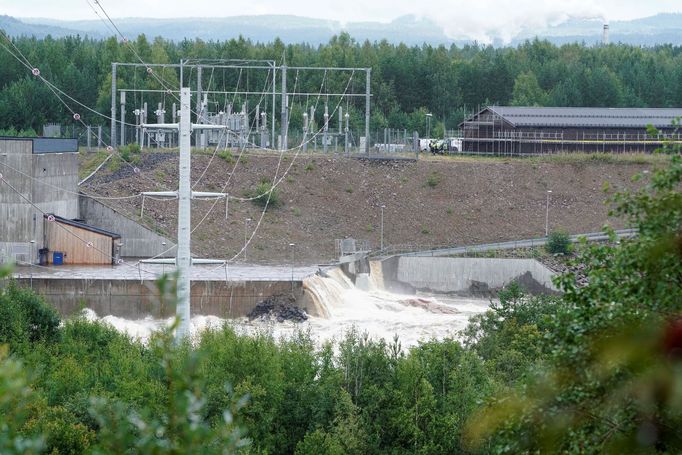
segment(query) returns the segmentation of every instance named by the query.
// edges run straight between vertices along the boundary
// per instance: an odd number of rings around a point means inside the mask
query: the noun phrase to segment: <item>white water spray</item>
[[[365,280],[368,291],[359,290],[340,269],[331,270],[325,276],[315,275],[305,279],[303,285],[315,308],[307,322],[301,323],[286,322],[281,323],[259,320],[250,321],[246,318],[226,320],[211,316],[196,316],[191,319],[191,333],[194,337],[203,330],[211,328],[215,329],[226,323],[232,325],[239,333],[248,334],[269,331],[277,338],[290,336],[299,330],[309,330],[319,344],[329,340],[341,340],[350,329],[369,334],[369,338],[391,340],[397,334],[404,349],[413,346],[420,341],[457,337],[458,333],[465,328],[471,316],[486,311],[489,305],[489,300],[424,294],[414,295],[398,295],[383,290],[383,279],[378,268],[372,267],[372,272]],[[86,317],[91,320],[99,320],[146,343],[153,331],[172,325],[173,319],[157,320],[150,318],[135,321],[109,316],[99,318],[90,310],[86,310]]]

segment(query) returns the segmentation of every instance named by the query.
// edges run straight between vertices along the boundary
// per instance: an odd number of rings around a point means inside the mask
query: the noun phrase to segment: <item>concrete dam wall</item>
[[[456,258],[422,257],[394,257],[383,262],[382,269],[385,284],[388,289],[397,292],[413,292],[417,290],[465,295],[483,295],[492,294],[513,282],[518,282],[531,293],[557,293],[558,290],[551,281],[555,274],[539,262],[533,259]]]
[[[29,287],[32,280],[32,288],[63,316],[67,317],[77,314],[84,308],[92,309],[99,316],[113,316],[133,320],[146,318],[163,319],[175,316],[175,306],[172,298],[162,299],[155,280],[83,279],[20,278],[16,280],[22,286]],[[284,294],[291,295],[292,291],[297,300],[302,301],[303,290],[301,281],[292,283],[288,281],[233,281],[193,280],[191,288],[192,305],[191,310],[192,315],[214,316],[227,319],[246,316],[261,301],[271,296]],[[303,302],[303,309],[310,310]]]

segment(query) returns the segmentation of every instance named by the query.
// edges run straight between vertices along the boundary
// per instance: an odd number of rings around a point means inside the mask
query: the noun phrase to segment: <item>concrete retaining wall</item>
[[[80,216],[86,223],[121,235],[123,245],[121,251],[121,257],[127,257],[148,258],[160,255],[160,257],[175,257],[176,253],[175,243],[143,226],[104,204],[96,200],[81,195],[79,200]],[[160,254],[167,250],[166,254]]]
[[[0,256],[10,256],[13,244],[25,244],[27,248],[32,240],[37,241],[33,247],[34,255],[44,245],[43,226],[43,212],[53,213],[68,219],[78,218],[78,196],[77,192],[78,170],[78,155],[74,153],[33,154],[31,139],[22,139],[0,140],[0,171],[5,179],[20,195],[6,185],[0,185]],[[30,202],[38,207],[33,207]]]
[[[387,287],[400,288],[404,293],[406,285],[415,290],[426,290],[434,292],[479,295],[493,294],[498,290],[516,280],[531,293],[554,293],[559,292],[551,280],[555,274],[534,259],[453,258],[399,257],[393,259],[385,264],[383,272]]]
[[[110,315],[133,320],[151,317],[157,319],[175,316],[175,307],[171,301],[167,302],[162,301],[155,281],[121,280],[83,280],[33,278],[33,289],[64,316],[71,316],[79,312],[84,308],[90,308],[100,317]],[[229,282],[221,281],[192,281],[191,292],[192,300],[191,311],[192,315],[209,315],[225,318],[235,318],[245,316],[262,300],[273,295],[292,294],[292,282],[278,281]],[[303,309],[310,310],[303,299],[302,282],[294,282],[294,294]],[[29,287],[30,283],[28,277],[16,280],[20,285]]]

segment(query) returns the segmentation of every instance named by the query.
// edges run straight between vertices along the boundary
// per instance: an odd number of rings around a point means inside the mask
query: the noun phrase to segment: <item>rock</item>
[[[291,296],[281,294],[269,297],[258,303],[254,309],[247,315],[250,320],[258,319],[269,320],[275,320],[280,323],[285,321],[302,322],[306,321],[308,317],[307,313],[303,310],[295,306],[295,299]]]

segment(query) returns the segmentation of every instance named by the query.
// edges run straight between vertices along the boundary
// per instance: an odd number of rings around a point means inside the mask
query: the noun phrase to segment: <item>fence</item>
[[[543,246],[548,242],[546,237],[531,239],[521,240],[455,247],[456,246],[433,246],[408,244],[404,245],[393,245],[383,249],[375,251],[369,255],[372,257],[410,256],[431,257],[457,255],[477,255],[498,250],[506,250],[534,248]],[[605,232],[595,232],[593,233],[570,235],[570,241],[575,243],[584,238],[592,242],[605,242],[611,239]],[[625,229],[616,231],[617,238],[628,238],[638,235],[638,229]]]

